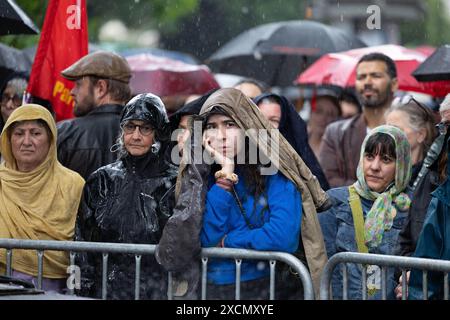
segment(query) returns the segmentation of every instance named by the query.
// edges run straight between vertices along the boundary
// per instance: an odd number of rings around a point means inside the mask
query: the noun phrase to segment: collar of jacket
[[[450,181],[448,177],[436,190],[431,193],[432,195],[433,196],[437,198],[447,206],[450,206]]]
[[[130,173],[147,178],[155,177],[163,175],[165,171],[170,167],[164,160],[161,156],[153,154],[150,150],[146,155],[135,157],[137,156],[128,155],[124,158],[122,160],[126,168]]]
[[[120,115],[124,107],[123,105],[117,104],[104,104],[106,105],[101,105],[97,107],[95,107],[92,111],[88,113],[89,117],[91,115],[102,113],[111,113],[118,114]]]

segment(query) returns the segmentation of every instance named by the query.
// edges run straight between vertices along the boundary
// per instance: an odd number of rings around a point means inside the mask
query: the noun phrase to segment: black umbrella
[[[341,30],[317,22],[297,20],[298,21],[288,21],[265,24],[245,31],[227,43],[208,59],[209,64],[214,72],[236,74],[259,79],[273,86],[287,86],[292,84],[298,74],[323,54],[367,46],[361,40],[348,34]]]
[[[436,49],[434,53],[421,63],[417,69],[413,71],[412,75],[419,81],[429,81],[450,80],[450,45],[443,45]]]
[[[32,60],[22,51],[17,49],[0,43],[0,82],[11,73],[15,71],[16,72],[23,72],[29,74],[31,70]]]
[[[12,0],[0,0],[0,35],[21,34],[38,34],[39,30],[21,8]]]

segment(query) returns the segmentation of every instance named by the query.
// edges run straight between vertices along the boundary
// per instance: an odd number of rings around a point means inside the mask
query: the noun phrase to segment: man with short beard
[[[59,122],[57,126],[58,130],[58,159],[62,165],[77,172],[85,179],[95,170],[116,160],[116,155],[110,150],[118,137],[120,129],[119,124],[121,112],[125,104],[132,97],[129,83],[132,73],[127,61],[122,57],[111,52],[99,51],[85,56],[66,69],[61,72],[64,78],[75,82],[75,87],[70,91],[75,103],[73,112],[76,118]]]
[[[356,71],[355,89],[359,99],[363,108],[363,112],[351,118],[332,123],[327,127],[322,139],[319,154],[319,161],[331,187],[347,186],[356,181],[356,174],[360,153],[362,143],[366,135],[374,128],[385,123],[384,115],[385,111],[389,108],[394,97],[394,94],[398,87],[396,66],[393,60],[384,54],[378,53],[371,53],[364,56],[359,60]]]

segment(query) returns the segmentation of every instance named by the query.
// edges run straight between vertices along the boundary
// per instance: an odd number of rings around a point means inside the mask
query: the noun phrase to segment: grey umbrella
[[[291,85],[298,74],[322,55],[326,53],[342,51],[366,46],[361,40],[336,28],[312,21],[295,20],[264,24],[248,30],[242,33],[227,43],[211,56],[207,61],[213,71],[217,72],[235,74],[255,78],[263,81],[272,86],[284,86]]]
[[[446,44],[436,49],[435,52],[419,65],[417,69],[413,71],[412,75],[419,81],[429,81],[450,80],[450,45]]]
[[[0,35],[21,34],[38,34],[39,30],[21,8],[12,0],[0,0]]]
[[[0,43],[0,81],[12,72],[23,72],[29,74],[31,70],[32,60],[22,51],[17,49]]]

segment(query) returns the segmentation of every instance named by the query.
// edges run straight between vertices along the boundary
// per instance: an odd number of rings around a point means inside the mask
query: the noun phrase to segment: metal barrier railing
[[[134,254],[136,266],[135,271],[135,299],[139,300],[140,290],[140,263],[142,255],[154,255],[155,251],[156,245],[113,243],[62,241],[40,240],[0,239],[0,249],[6,249],[6,275],[11,276],[12,272],[13,249],[28,249],[37,251],[38,267],[38,281],[37,288],[42,289],[43,267],[44,250],[65,251],[69,252],[70,261],[70,265],[75,265],[75,252],[95,252],[102,253],[103,262],[102,275],[102,299],[107,299],[107,275],[108,255],[113,253],[120,254]],[[285,252],[258,251],[242,249],[226,248],[203,248],[201,254],[202,264],[201,287],[201,296],[202,300],[206,299],[207,267],[209,258],[224,258],[235,259],[236,265],[236,287],[235,296],[238,301],[240,298],[240,268],[242,259],[259,260],[268,260],[270,267],[270,300],[275,299],[275,273],[276,261],[280,261],[285,263],[291,267],[292,271],[298,274],[302,283],[304,298],[306,300],[314,300],[314,295],[312,281],[308,271],[301,261],[294,256]],[[171,273],[169,271],[168,282],[168,300],[173,298]],[[74,290],[69,288],[69,294],[74,294]]]
[[[336,266],[340,264],[352,263],[366,265],[374,265],[381,266],[381,273],[382,299],[386,301],[387,295],[386,267],[390,267],[397,268],[402,270],[402,298],[404,301],[407,297],[407,281],[406,270],[418,269],[423,271],[423,295],[426,300],[428,296],[428,290],[427,271],[444,272],[444,300],[448,300],[449,295],[448,274],[450,271],[450,261],[411,257],[374,254],[350,252],[342,252],[334,255],[329,259],[324,269],[321,277],[320,292],[320,300],[330,300],[331,283],[332,275]],[[348,278],[346,271],[346,267],[344,267],[343,278],[343,300],[347,299]],[[367,300],[367,293],[366,286],[362,285],[362,299]],[[363,268],[362,277],[362,283],[366,283],[367,274],[365,268]]]

